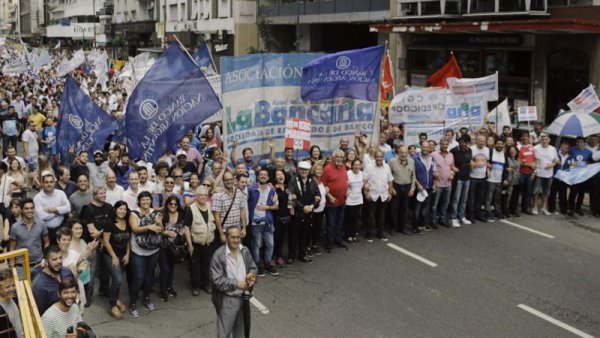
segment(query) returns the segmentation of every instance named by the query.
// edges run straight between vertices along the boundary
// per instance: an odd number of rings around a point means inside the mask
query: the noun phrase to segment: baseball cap
[[[178,149],[180,150],[177,150],[176,155],[176,157],[178,157],[182,155],[185,156],[187,156],[186,151],[182,149]]]
[[[308,169],[308,171],[311,167],[310,163],[306,161],[303,161],[299,163],[298,166],[299,169]]]

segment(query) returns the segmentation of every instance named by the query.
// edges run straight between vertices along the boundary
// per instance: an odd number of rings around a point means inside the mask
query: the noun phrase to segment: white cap
[[[176,155],[176,157],[179,157],[181,155],[187,156],[186,151],[182,149],[178,149],[180,150],[177,150]]]
[[[311,169],[311,164],[307,161],[303,161],[299,163],[298,166],[299,169],[307,169],[307,170]]]

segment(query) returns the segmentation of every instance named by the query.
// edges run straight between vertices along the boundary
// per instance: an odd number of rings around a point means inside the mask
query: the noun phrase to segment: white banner
[[[536,106],[527,106],[523,107],[518,107],[518,121],[521,122],[533,121],[537,121],[538,117],[537,114],[537,110]]]
[[[510,126],[511,124],[508,106],[508,99],[505,99],[495,108],[487,115],[487,122],[495,122],[500,131],[504,126]]]
[[[74,53],[72,58],[70,60],[61,62],[58,67],[57,70],[57,74],[60,78],[64,76],[68,73],[74,70],[78,67],[85,62],[85,56],[82,48]]]
[[[466,102],[479,102],[480,100],[493,101],[498,101],[498,72],[494,74],[486,77],[476,78],[467,78],[459,79],[454,77],[448,78],[447,82],[449,86],[450,95],[451,95],[454,103],[459,104]]]
[[[586,88],[576,97],[568,103],[569,108],[573,111],[579,113],[587,113],[591,112],[600,107],[600,100],[593,86],[591,84]]]
[[[27,62],[24,59],[18,58],[12,60],[3,67],[2,70],[3,74],[7,76],[18,76],[27,72],[28,70]]]
[[[445,120],[446,110],[446,89],[409,89],[395,96],[392,101],[389,109],[388,116],[389,122],[394,124],[405,123],[420,123],[439,122]]]

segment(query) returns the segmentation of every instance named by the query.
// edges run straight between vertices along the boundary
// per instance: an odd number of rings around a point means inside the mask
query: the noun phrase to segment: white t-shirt
[[[317,208],[313,210],[313,212],[318,213],[323,212],[325,208],[326,204],[326,188],[323,183],[319,183],[318,186],[320,193],[321,198],[319,204]]]
[[[346,200],[346,206],[354,206],[363,204],[363,200],[362,189],[364,182],[363,173],[361,170],[357,175],[351,170],[347,172],[348,178],[349,194]]]
[[[505,161],[505,156],[504,152],[498,152],[495,148],[492,152],[492,157],[491,162],[492,164],[491,173],[487,181],[493,183],[502,183],[502,174],[504,169]]]
[[[22,140],[23,142],[27,142],[28,153],[30,156],[33,155],[37,155],[39,151],[39,148],[36,134],[29,129],[28,129],[23,132],[22,136]]]
[[[472,161],[476,163],[476,167],[471,169],[470,177],[473,178],[482,179],[486,177],[487,164],[489,160],[489,150],[486,146],[481,149],[479,149],[476,145],[471,147],[472,155]]]
[[[536,176],[543,178],[551,178],[553,175],[553,166],[548,169],[544,168],[558,159],[556,148],[550,145],[544,148],[540,143],[533,148],[536,160]]]
[[[76,264],[79,259],[80,255],[80,253],[70,248],[69,248],[68,255],[66,258],[63,258],[63,263],[62,261],[63,266],[68,267],[72,264]]]

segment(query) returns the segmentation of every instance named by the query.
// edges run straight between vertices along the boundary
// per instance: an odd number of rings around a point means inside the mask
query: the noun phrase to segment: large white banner
[[[388,116],[389,122],[394,124],[405,123],[415,123],[438,122],[443,121],[446,116],[446,89],[409,89],[395,96],[392,101],[389,109]]]
[[[455,104],[460,104],[466,102],[472,103],[476,102],[477,103],[482,100],[489,101],[498,101],[498,72],[489,76],[478,78],[466,78],[460,79],[453,77],[447,79],[450,93]]]
[[[321,54],[297,53],[293,54],[257,54],[234,57],[225,57],[221,59],[222,100],[224,112],[223,122],[225,138],[224,142],[225,150],[230,153],[232,141],[238,141],[238,151],[236,157],[240,158],[242,148],[249,147],[257,154],[267,153],[267,140],[275,140],[276,153],[282,154],[284,150],[285,122],[288,117],[306,119],[311,121],[311,143],[319,146],[324,153],[337,148],[341,137],[353,138],[357,129],[369,135],[372,133],[376,103],[346,98],[304,104],[300,95],[300,87],[303,65],[317,58]],[[299,157],[307,156],[307,152],[299,151]]]
[[[569,108],[573,111],[579,113],[588,113],[593,111],[600,106],[600,100],[593,86],[590,85],[582,91],[578,96],[568,103]]]

